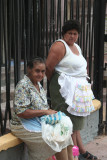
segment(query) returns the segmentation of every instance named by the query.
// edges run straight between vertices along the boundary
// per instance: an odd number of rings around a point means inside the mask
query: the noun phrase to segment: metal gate
[[[87,60],[88,64],[88,73],[92,84],[95,97],[102,101],[102,107],[105,101],[106,107],[107,108],[107,81],[103,82],[104,78],[103,74],[107,66],[106,61],[104,61],[104,37],[106,41],[106,36],[104,36],[105,18],[105,6],[106,0],[0,0],[0,122],[1,134],[5,134],[7,132],[9,120],[11,119],[11,111],[13,107],[12,103],[14,95],[14,89],[17,83],[23,76],[26,72],[26,62],[31,58],[36,56],[40,56],[46,59],[49,49],[51,45],[56,39],[61,38],[61,28],[64,22],[69,19],[77,19],[81,22],[82,30],[78,42],[81,47],[84,56]],[[105,128],[107,134],[107,114],[105,115],[105,120],[103,120],[103,106],[100,111],[99,133],[102,133]],[[103,90],[105,95],[105,100],[103,100]],[[103,83],[106,83],[104,88]],[[106,109],[105,112],[107,113]]]
[[[93,88],[96,98],[98,98],[101,102],[102,106],[99,113],[99,134],[103,134],[103,133],[107,134],[107,61],[106,44],[106,29],[105,31],[106,26],[106,22],[107,10],[106,12],[107,6],[107,1],[105,0],[96,0],[95,2],[94,15],[94,78],[93,76],[94,80]]]

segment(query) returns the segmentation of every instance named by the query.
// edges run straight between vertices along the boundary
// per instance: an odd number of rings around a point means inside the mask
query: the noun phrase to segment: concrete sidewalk
[[[85,145],[86,150],[88,151],[99,158],[99,159],[103,160],[107,160],[107,136],[103,135],[102,136],[98,136],[92,141]]]

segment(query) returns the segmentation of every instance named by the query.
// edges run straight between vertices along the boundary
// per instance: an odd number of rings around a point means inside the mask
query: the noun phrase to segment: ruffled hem
[[[67,110],[70,114],[77,116],[81,116],[85,117],[89,115],[90,115],[90,111],[89,113],[87,112],[78,112],[74,111],[71,107],[68,107]]]
[[[73,101],[73,103],[72,107],[70,106],[72,108],[77,112],[91,112],[95,110],[93,109],[95,109],[93,105],[92,100],[90,102],[86,102],[82,103],[80,102],[78,103],[77,101]]]
[[[68,107],[67,111],[72,114],[75,115],[82,116],[86,116],[90,114],[90,112],[94,111],[95,109],[92,102],[92,99],[94,99],[94,97],[93,93],[91,89],[91,86],[86,79],[86,77],[73,77],[66,75],[62,73],[59,77],[58,80],[58,82],[60,86],[61,87],[60,92],[62,96],[65,100],[65,101],[68,105]]]

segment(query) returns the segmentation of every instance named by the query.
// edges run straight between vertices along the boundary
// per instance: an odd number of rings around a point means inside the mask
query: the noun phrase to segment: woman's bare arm
[[[49,109],[50,110],[36,110],[28,109],[26,110],[22,113],[16,115],[22,118],[29,119],[29,118],[38,117],[45,115],[53,114],[57,113],[57,111]]]
[[[64,44],[61,42],[55,42],[51,47],[49,51],[49,52],[46,62],[46,75],[48,79],[49,80],[50,80],[52,75],[54,71],[55,66],[60,62],[65,55],[66,51]]]

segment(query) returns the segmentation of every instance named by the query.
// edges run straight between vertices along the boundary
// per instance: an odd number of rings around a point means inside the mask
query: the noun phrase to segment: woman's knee
[[[57,152],[55,155],[57,160],[68,160],[68,155],[67,148],[64,148],[61,152]]]

